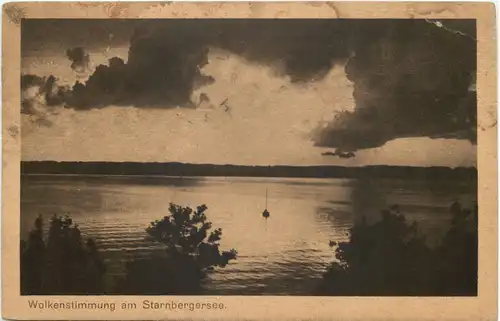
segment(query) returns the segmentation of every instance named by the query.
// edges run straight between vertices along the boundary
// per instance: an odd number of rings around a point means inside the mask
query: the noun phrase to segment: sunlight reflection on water
[[[117,275],[123,272],[123,263],[129,258],[147,256],[159,248],[145,239],[145,229],[150,221],[166,216],[169,202],[193,207],[203,204],[208,206],[207,216],[216,228],[222,228],[222,249],[235,248],[240,255],[236,261],[214,273],[207,284],[208,294],[304,294],[311,290],[327,264],[335,258],[328,244],[330,240],[341,241],[348,239],[347,232],[355,220],[364,215],[372,219],[379,216],[380,210],[391,204],[399,204],[406,217],[419,222],[423,230],[431,239],[445,228],[449,218],[446,207],[457,198],[468,202],[475,198],[475,186],[453,182],[409,182],[405,180],[382,180],[359,181],[344,179],[246,178],[206,178],[138,177],[22,176],[21,233],[25,237],[37,215],[41,214],[47,219],[54,214],[68,213],[79,226],[83,234],[94,238],[102,251],[110,273]],[[260,215],[265,206],[265,192],[268,188],[268,208],[272,216],[266,220]]]

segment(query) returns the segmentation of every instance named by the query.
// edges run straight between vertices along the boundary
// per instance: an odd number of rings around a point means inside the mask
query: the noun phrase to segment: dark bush
[[[51,218],[46,241],[44,237],[42,216],[36,219],[33,230],[29,234],[28,241],[21,241],[21,291],[23,295],[93,294],[102,294],[104,290],[102,277],[105,272],[105,267],[100,257],[94,241],[90,239],[84,244],[79,228],[73,224],[72,219],[67,216],[61,217],[55,216]]]
[[[206,205],[198,206],[195,211],[189,207],[183,207],[171,203],[169,209],[170,214],[159,220],[153,221],[146,230],[151,241],[162,244],[165,250],[159,255],[144,259],[136,259],[128,264],[126,276],[118,282],[116,292],[123,294],[147,294],[151,295],[172,294],[199,294],[202,290],[203,281],[215,267],[225,267],[229,261],[235,259],[237,254],[235,250],[221,252],[219,248],[222,232],[220,228],[209,232],[212,227],[212,223],[208,221],[205,213],[207,209]]]
[[[424,238],[417,234],[417,223],[409,224],[395,207],[383,212],[381,220],[368,226],[365,221],[358,223],[351,229],[349,242],[340,242],[335,251],[338,262],[333,262],[328,268],[318,289],[320,295],[392,296],[477,295],[477,206],[472,210],[463,209],[457,202],[450,207],[453,217],[450,228],[436,248],[429,247]],[[331,246],[338,245],[332,241]]]
[[[453,216],[451,227],[444,237],[440,245],[436,250],[439,264],[438,269],[437,282],[439,285],[439,294],[444,295],[449,295],[464,296],[477,295],[478,248],[478,209],[477,204],[471,209],[462,208],[459,203],[455,203],[449,208]]]

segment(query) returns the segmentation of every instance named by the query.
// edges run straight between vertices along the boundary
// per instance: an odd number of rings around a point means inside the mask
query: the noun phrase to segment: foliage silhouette
[[[105,267],[99,255],[95,242],[91,238],[84,244],[80,231],[69,216],[59,217],[55,215],[51,218],[47,237],[44,239],[43,219],[40,215],[35,221],[34,228],[30,231],[28,241],[21,241],[21,295],[50,295],[71,294],[75,295],[86,294],[100,294],[104,293],[103,284],[103,276],[105,272]]]
[[[477,267],[478,263],[477,234],[477,205],[471,210],[462,208],[459,203],[454,203],[450,208],[452,219],[451,226],[439,244],[434,248],[428,247],[424,238],[419,235],[416,223],[408,224],[396,205],[382,213],[382,220],[368,226],[364,219],[351,229],[349,242],[331,242],[330,246],[337,246],[335,251],[338,262],[331,263],[324,275],[317,294],[322,295],[369,296],[469,296],[477,295]]]
[[[476,203],[472,209],[463,208],[459,203],[455,203],[449,208],[453,215],[451,227],[443,239],[441,245],[437,250],[439,266],[438,281],[440,285],[440,293],[449,295],[464,296],[473,294],[477,295],[478,244],[478,207]]]
[[[160,220],[153,221],[146,230],[151,241],[163,245],[165,250],[159,255],[144,259],[136,259],[128,263],[126,276],[118,281],[116,292],[122,294],[160,295],[165,294],[200,294],[203,289],[203,282],[210,273],[217,267],[224,267],[232,260],[236,259],[237,252],[233,249],[229,251],[219,251],[222,232],[221,228],[210,231],[212,223],[208,221],[205,213],[207,209],[206,205],[197,206],[196,211],[189,207],[184,207],[170,203],[169,210],[169,215],[164,217]]]
[[[170,204],[169,215],[150,223],[146,230],[149,240],[164,248],[156,255],[136,259],[128,263],[125,276],[111,289],[104,289],[103,278],[106,270],[93,239],[83,240],[79,229],[68,216],[61,217],[53,216],[45,236],[42,216],[37,218],[27,240],[21,242],[21,295],[105,294],[160,295],[164,294],[191,295],[203,293],[203,284],[209,274],[217,267],[224,267],[237,256],[236,250],[220,251],[221,229],[212,229],[212,223],[207,220],[205,204],[196,209]],[[466,296],[477,295],[478,242],[478,211],[477,204],[471,209],[464,208],[457,202],[450,207],[452,218],[450,227],[436,247],[430,247],[420,234],[416,223],[409,224],[396,206],[382,212],[382,219],[370,225],[363,219],[351,228],[349,242],[329,242],[335,249],[337,261],[330,264],[315,294],[322,295],[389,296]]]

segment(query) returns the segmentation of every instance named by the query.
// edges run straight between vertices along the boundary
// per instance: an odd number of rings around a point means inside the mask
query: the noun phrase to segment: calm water
[[[38,213],[48,219],[51,215],[68,213],[79,226],[83,234],[94,238],[102,251],[110,273],[116,275],[123,273],[123,262],[133,257],[148,255],[155,250],[151,243],[144,240],[148,223],[167,214],[169,202],[193,207],[203,204],[208,206],[207,216],[215,228],[222,228],[222,249],[235,248],[239,254],[238,260],[213,274],[207,287],[208,294],[307,294],[316,284],[327,264],[335,258],[328,244],[330,240],[342,241],[347,239],[347,233],[354,221],[364,215],[373,220],[379,217],[380,210],[397,203],[408,218],[419,222],[422,232],[427,234],[430,242],[446,229],[449,219],[447,209],[451,202],[458,200],[468,203],[476,198],[476,185],[453,182],[420,182],[404,180],[382,179],[367,181],[340,179],[246,178],[103,177],[77,176],[22,176],[21,233],[24,239]],[[268,188],[268,208],[272,216],[266,221],[261,215],[265,205],[265,192]]]

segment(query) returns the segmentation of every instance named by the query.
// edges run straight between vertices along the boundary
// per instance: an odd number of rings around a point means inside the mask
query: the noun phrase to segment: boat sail
[[[267,208],[268,198],[268,191],[266,187],[266,204],[265,209],[262,214],[262,216],[266,219],[268,219],[270,217],[270,213]]]

